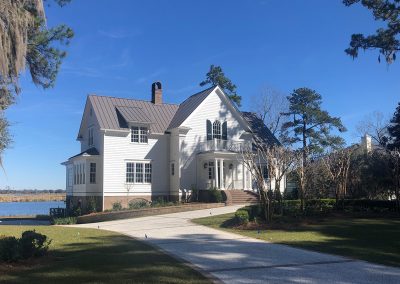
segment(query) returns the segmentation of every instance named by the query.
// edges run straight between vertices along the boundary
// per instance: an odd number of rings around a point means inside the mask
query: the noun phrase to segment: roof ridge
[[[142,99],[138,99],[124,98],[112,96],[101,95],[93,94],[89,94],[86,96],[91,97],[98,97],[111,98],[124,100],[135,101],[140,101],[150,103],[152,104],[152,102],[147,100]],[[178,106],[181,104],[168,103],[164,103],[163,101],[163,103],[159,105],[155,105],[155,106],[170,105]]]

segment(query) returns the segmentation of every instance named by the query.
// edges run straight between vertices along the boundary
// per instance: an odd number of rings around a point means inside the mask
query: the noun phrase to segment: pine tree
[[[394,114],[392,119],[390,120],[390,124],[388,127],[389,138],[388,147],[389,150],[400,149],[400,103],[399,103]]]
[[[232,101],[236,103],[239,106],[241,106],[241,101],[242,97],[237,94],[236,91],[236,85],[232,83],[230,79],[226,77],[221,67],[212,65],[211,64],[209,72],[206,75],[206,79],[200,83],[200,86],[211,85],[219,85]]]

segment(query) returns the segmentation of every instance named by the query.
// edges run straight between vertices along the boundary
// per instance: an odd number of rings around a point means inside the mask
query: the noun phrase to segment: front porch
[[[245,190],[252,190],[252,184],[251,175],[242,162],[240,154],[232,152],[207,152],[205,153],[201,153],[197,155],[197,172],[196,176],[198,189],[205,189],[216,188],[222,190],[232,190],[236,189]]]

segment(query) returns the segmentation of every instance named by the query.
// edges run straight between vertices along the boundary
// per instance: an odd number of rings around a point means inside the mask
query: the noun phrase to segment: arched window
[[[221,125],[219,121],[214,121],[213,126],[213,138],[216,139],[221,139]]]

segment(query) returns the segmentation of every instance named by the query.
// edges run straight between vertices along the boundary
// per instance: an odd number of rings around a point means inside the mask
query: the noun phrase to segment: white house
[[[164,103],[162,97],[162,87],[160,82],[152,83],[152,96],[151,101],[88,95],[77,139],[81,144],[81,153],[68,159],[64,164],[66,169],[67,204],[87,203],[88,198],[95,199],[101,209],[109,209],[115,201],[120,201],[125,204],[132,199],[142,199],[153,200],[160,197],[177,200],[184,189],[207,189],[214,187],[223,190],[237,189],[252,190],[253,185],[251,176],[241,161],[240,148],[251,145],[253,135],[257,135],[267,143],[279,143],[262,122],[252,113],[242,112],[232,103],[219,86],[209,88],[191,96],[179,105]]]

